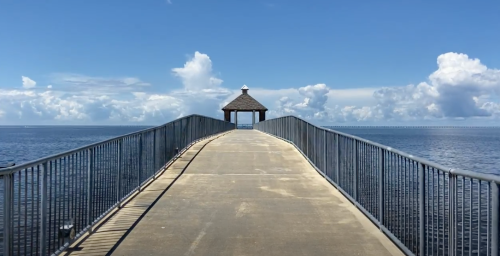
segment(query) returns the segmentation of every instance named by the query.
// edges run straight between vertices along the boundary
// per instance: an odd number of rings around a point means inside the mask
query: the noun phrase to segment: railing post
[[[379,211],[379,228],[381,229],[384,224],[384,207],[385,203],[384,186],[384,177],[385,167],[384,150],[383,148],[379,148],[379,154],[378,158],[379,166],[379,184],[378,188],[379,196],[379,207],[378,205]]]
[[[196,130],[197,123],[196,122],[195,116],[191,116],[189,119],[190,121],[190,125],[191,127],[190,132],[190,136],[188,145],[190,145],[195,140],[194,138]]]
[[[87,152],[88,152],[87,163],[87,174],[88,178],[87,183],[88,181],[87,188],[88,192],[87,195],[87,225],[89,225],[89,233],[92,233],[92,209],[93,185],[93,181],[94,155],[94,151],[91,147]]]
[[[156,178],[157,166],[156,148],[156,129],[154,129],[153,132],[153,180],[157,179]]]
[[[318,146],[317,148],[318,142],[318,138],[317,131],[318,129],[314,127],[313,130],[313,144],[314,146],[312,147],[314,155],[312,157],[313,161],[315,165],[319,166],[318,155]]]
[[[455,213],[456,207],[456,193],[457,189],[456,188],[457,184],[456,181],[456,177],[453,173],[449,172],[448,173],[448,178],[449,194],[448,198],[449,212],[449,223],[448,240],[449,242],[448,255],[452,256],[455,255],[457,247],[455,243],[456,242],[455,237],[456,239],[456,211]]]
[[[358,144],[356,139],[353,139],[353,144],[354,142],[353,149],[353,161],[354,175],[353,179],[354,187],[354,198],[357,202],[359,200],[358,195]]]
[[[304,123],[306,124],[306,143],[305,145],[306,151],[305,153],[308,158],[309,158],[309,131],[308,127],[309,129],[309,125],[308,123]]]
[[[40,225],[39,236],[40,250],[39,252],[41,256],[47,255],[47,243],[46,245],[47,237],[47,211],[48,199],[47,194],[48,184],[47,178],[48,172],[48,168],[49,162],[44,162],[41,174],[40,187]],[[9,254],[4,254],[7,255]]]
[[[116,187],[117,185],[117,192],[116,190],[117,196],[118,208],[121,208],[121,182],[122,176],[121,178],[122,168],[122,152],[123,142],[123,138],[120,138],[118,141],[117,157],[118,159],[117,164],[118,162],[117,169],[117,181]]]
[[[425,249],[425,220],[424,222],[426,208],[425,210],[425,192],[426,194],[425,187],[425,166],[421,163],[419,163],[419,181],[418,185],[419,197],[419,247],[419,254],[417,255],[424,255]]]
[[[283,138],[287,137],[285,135],[285,118],[281,117],[283,118],[280,118],[280,122],[281,130],[280,128],[281,132],[281,136],[279,137]]]
[[[172,123],[172,142],[173,140],[172,147],[172,152],[176,152],[175,151],[175,147],[176,149],[178,142],[177,144],[176,137],[176,128],[175,130],[176,124],[174,123],[176,122]],[[172,158],[176,156],[176,154],[175,153],[171,156]]]
[[[323,162],[324,172],[325,176],[329,176],[327,174],[327,148],[328,150],[327,143],[327,134],[326,129],[323,129],[323,137],[324,151],[323,155],[324,157]]]
[[[498,252],[499,248],[498,246],[499,232],[499,213],[500,211],[499,206],[500,208],[499,199],[499,186],[496,182],[492,181],[491,182],[492,206],[492,233],[491,244],[492,242],[491,251],[491,255],[494,256],[498,256]]]
[[[138,190],[140,193],[141,189],[141,185],[142,161],[142,134],[139,134],[139,143],[138,148],[139,146],[138,159],[138,182],[137,187],[138,185]]]
[[[340,174],[340,151],[339,134],[335,133],[335,151],[336,149],[335,155],[336,165],[335,169],[336,175],[336,182],[338,186],[340,186],[340,182],[339,178]]]
[[[3,176],[4,186],[4,214],[3,218],[4,226],[3,234],[4,232],[3,243],[3,247],[4,255],[12,255],[13,250],[12,245],[13,247],[13,229],[12,222],[13,198],[14,183],[13,174],[7,174]]]
[[[198,129],[199,125],[198,118],[197,116],[193,116],[194,121],[193,124],[194,124],[193,127],[193,133],[192,142],[196,141],[198,137],[197,135],[198,133]]]

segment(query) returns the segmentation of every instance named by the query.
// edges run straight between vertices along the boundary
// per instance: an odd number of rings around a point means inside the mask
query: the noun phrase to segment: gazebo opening
[[[235,99],[228,104],[222,109],[224,112],[224,120],[230,122],[231,122],[231,114],[233,111],[235,116],[234,118],[234,122],[238,127],[238,112],[253,112],[252,119],[252,125],[255,124],[255,114],[258,113],[259,122],[265,120],[265,114],[268,109],[252,97],[248,93],[249,88],[245,85],[241,88],[242,93]]]

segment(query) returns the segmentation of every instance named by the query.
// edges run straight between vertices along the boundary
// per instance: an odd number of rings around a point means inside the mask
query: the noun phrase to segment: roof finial
[[[242,85],[244,86],[241,88],[243,94],[247,94],[247,92],[249,89],[246,85]]]

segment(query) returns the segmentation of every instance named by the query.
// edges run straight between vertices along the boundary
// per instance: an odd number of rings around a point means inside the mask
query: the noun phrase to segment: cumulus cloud
[[[28,77],[22,76],[22,78],[23,88],[30,89],[35,87],[36,86],[36,82]]]
[[[471,59],[466,54],[452,53],[441,54],[437,59],[438,69],[429,76],[429,81],[420,83],[416,86],[410,85],[403,87],[383,88],[375,92],[374,96],[377,100],[378,105],[375,107],[382,111],[384,118],[419,119],[440,118],[454,118],[487,117],[493,114],[491,107],[494,104],[490,102],[484,102],[480,103],[477,99],[489,95],[498,95],[500,87],[500,70],[494,69],[489,69],[481,63],[479,59]]]
[[[18,123],[36,123],[44,121],[59,123],[131,123],[163,123],[181,116],[196,113],[211,116],[217,116],[220,111],[219,104],[235,92],[221,86],[223,81],[214,75],[212,69],[212,63],[208,55],[196,52],[194,56],[188,60],[183,67],[172,69],[174,76],[179,78],[182,86],[167,93],[156,93],[144,89],[152,86],[136,77],[95,77],[78,74],[58,73],[50,75],[51,83],[56,85],[55,90],[51,85],[47,86],[46,91],[30,90],[10,90],[0,89],[0,108],[6,110],[1,122]]]
[[[314,85],[310,85],[303,87],[299,88],[299,93],[304,97],[304,101],[297,106],[301,107],[309,108],[320,111],[326,110],[324,106],[328,98],[327,95],[330,89],[324,84],[318,84]]]
[[[173,68],[172,72],[175,77],[179,78],[183,85],[182,89],[172,91],[171,95],[176,98],[184,102],[182,109],[182,114],[192,114],[196,113],[209,116],[214,116],[221,113],[220,108],[220,103],[227,99],[227,98],[234,93],[228,89],[221,86],[224,81],[213,74],[212,61],[208,55],[196,51],[193,57],[188,60],[182,68]]]
[[[229,89],[223,86],[223,80],[214,74],[212,61],[207,54],[195,52],[182,67],[172,68],[172,75],[177,78],[181,86],[172,89],[167,93],[160,93],[162,85],[152,85],[136,77],[95,77],[77,74],[57,73],[51,76],[50,85],[45,88],[35,90],[36,82],[23,76],[23,90],[0,89],[0,123],[21,123],[25,122],[38,123],[136,123],[159,124],[181,116],[195,113],[222,118],[221,108],[242,93],[239,89]],[[314,84],[296,88],[276,89],[254,88],[249,84],[251,95],[269,108],[268,118],[286,115],[295,115],[321,124],[356,123],[399,122],[449,120],[494,120],[500,118],[500,70],[489,68],[476,59],[460,53],[446,53],[437,57],[437,69],[424,80],[419,83],[394,87],[337,89],[338,85]],[[243,115],[239,120],[249,122],[252,117]]]
[[[185,63],[184,67],[180,68],[173,68],[172,70],[173,74],[181,79],[185,90],[194,91],[202,89],[206,90],[209,89],[213,89],[218,88],[222,83],[224,81],[214,76],[212,72],[212,62],[208,55],[196,51],[192,59]]]
[[[428,79],[417,84],[394,87],[342,89],[331,89],[324,84],[310,85],[296,89],[300,97],[289,97],[285,96],[275,100],[277,107],[270,112],[275,116],[293,114],[308,119],[333,123],[341,122],[343,123],[393,121],[458,120],[470,118],[500,118],[499,94],[500,90],[500,70],[488,68],[477,59],[469,58],[466,54],[452,53],[441,54],[437,59],[437,70],[429,75]]]

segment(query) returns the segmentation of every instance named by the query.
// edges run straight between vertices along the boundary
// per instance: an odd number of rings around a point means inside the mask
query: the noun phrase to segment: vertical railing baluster
[[[156,148],[156,129],[154,129],[153,132],[153,180],[157,179],[156,178],[156,173],[158,170],[157,165]]]
[[[92,209],[93,204],[92,200],[93,194],[93,179],[94,157],[94,151],[91,147],[87,152],[88,155],[87,160],[87,173],[88,177],[87,184],[87,225],[89,225],[89,233],[92,233]]]
[[[138,145],[139,149],[138,156],[138,171],[137,169],[138,181],[137,188],[140,193],[141,190],[141,185],[142,169],[143,171],[142,164],[143,147],[142,145],[143,143],[142,136],[143,138],[142,134],[139,134],[139,140]]]
[[[117,197],[116,199],[118,203],[118,208],[121,208],[121,193],[122,177],[121,172],[122,174],[122,161],[123,155],[122,157],[123,152],[122,150],[123,144],[123,140],[122,138],[118,140],[117,153],[117,168],[116,185],[117,189],[116,194],[117,192]]]
[[[424,255],[425,247],[425,223],[424,219],[425,215],[425,166],[421,163],[419,161],[418,165],[419,171],[419,177],[418,192],[419,198],[419,251],[418,255]]]
[[[454,227],[453,220],[452,212],[453,210],[453,196],[454,185],[452,181],[453,180],[453,176],[454,175],[449,172],[448,173],[448,212],[448,235],[447,233],[448,239],[448,254],[449,256],[453,256],[453,225]],[[445,231],[444,229],[443,232]]]
[[[309,143],[309,126],[307,122],[306,125],[306,142],[305,149],[306,149],[304,153],[305,153],[308,158],[309,156],[309,145],[308,147]]]
[[[163,167],[164,167],[167,162],[169,162],[172,156],[174,156],[170,153],[173,152],[174,147],[173,140],[172,141],[169,137],[169,132],[171,132],[172,134],[173,130],[169,127],[173,127],[174,125],[175,124],[170,125],[170,124],[164,126],[164,141],[165,145],[164,146],[164,150],[163,154],[165,158],[164,161],[162,168]]]
[[[339,138],[340,138],[339,134],[335,133],[335,162],[336,160],[335,173],[336,181],[335,181],[338,186],[340,186],[339,176],[340,170],[340,147]]]
[[[7,174],[3,176],[4,188],[4,199],[3,197],[4,203],[4,211],[3,222],[4,226],[3,246],[4,255],[12,255],[13,251],[13,222],[12,218],[13,204],[14,181],[13,174]]]
[[[486,225],[487,229],[486,240],[486,244],[487,256],[490,256],[491,254],[490,249],[491,245],[490,238],[491,234],[490,225],[490,206],[492,202],[490,201],[491,195],[490,197],[491,187],[492,183],[485,183],[489,186],[487,186],[486,205]],[[462,232],[462,248],[463,246],[463,230]],[[464,201],[462,197],[462,202]],[[463,186],[462,189],[463,190],[464,190]],[[462,218],[463,220],[463,216],[462,214]],[[462,179],[463,181],[463,176]]]
[[[500,208],[499,199],[499,184],[493,181],[491,181],[491,194],[492,204],[491,225],[492,223],[491,229],[492,227],[491,236],[491,255],[494,256],[498,256],[498,252],[499,248],[498,244],[499,234],[499,213],[500,211],[499,206]]]
[[[384,151],[382,148],[379,148],[378,157],[379,157],[378,161],[379,169],[379,184],[378,188],[379,198],[378,204],[379,210],[379,227],[381,230],[384,223],[384,207],[385,203],[384,202],[385,198],[384,191],[384,174],[385,170]]]
[[[353,186],[354,193],[353,198],[357,201],[359,201],[358,194],[358,177],[359,173],[358,166],[358,141],[355,139],[353,139],[353,169],[354,173],[353,178],[354,188]]]
[[[47,233],[48,229],[47,222],[48,215],[47,214],[48,199],[47,194],[48,186],[48,182],[47,178],[48,174],[48,162],[44,162],[41,174],[41,179],[38,183],[40,187],[40,202],[39,206],[40,220],[39,236],[40,252],[39,252],[41,256],[47,255],[47,237],[48,239]],[[8,253],[4,255],[9,255]]]
[[[325,176],[329,176],[327,174],[327,141],[327,132],[325,128],[323,131],[323,152],[324,150],[323,157],[324,157],[323,162],[323,172]]]

